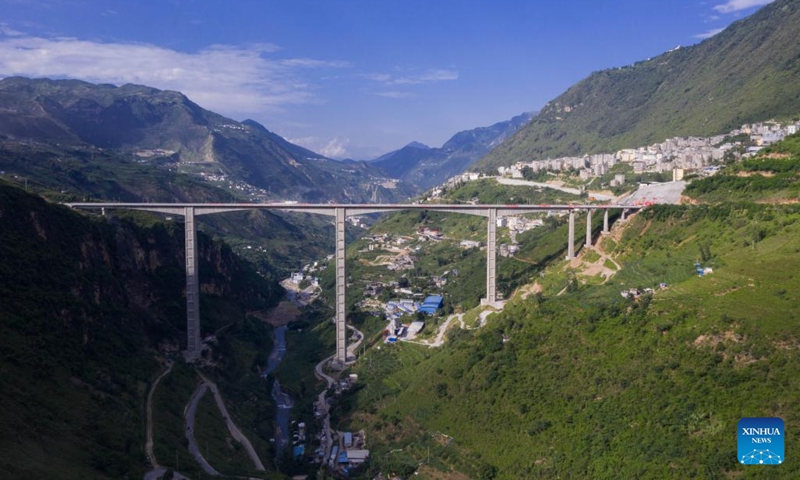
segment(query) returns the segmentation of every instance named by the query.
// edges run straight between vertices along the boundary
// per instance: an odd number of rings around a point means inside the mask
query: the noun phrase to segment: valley
[[[555,37],[524,43],[540,30],[552,36],[545,9],[471,5],[445,12],[437,2],[410,11],[375,12],[376,5],[318,4],[283,24],[269,23],[294,5],[259,12],[259,27],[285,42],[228,45],[208,19],[163,16],[161,29],[175,31],[169,46],[92,29],[99,40],[35,37],[0,21],[0,471],[3,478],[111,479],[496,480],[555,478],[727,479],[800,477],[797,363],[800,346],[800,99],[797,0],[766,0],[748,10],[732,10],[726,28],[695,35],[693,45],[668,49],[644,41],[632,23],[594,33],[597,45],[584,45],[581,69],[572,71],[565,56],[557,72],[531,70],[587,29],[578,11],[549,21],[564,30]],[[30,52],[43,70],[55,61],[107,67],[108,50],[141,71],[132,77],[18,72]],[[605,55],[617,33],[655,56],[616,68]],[[404,22],[403,44],[379,51],[385,65],[354,57],[353,45],[368,52],[393,27],[382,18]],[[540,79],[580,74],[540,109],[525,108],[545,88]],[[631,18],[647,10],[653,43],[669,22],[662,5],[638,5]],[[739,2],[692,6],[710,26]],[[471,31],[457,43],[430,36],[431,27]],[[482,84],[515,91],[512,99],[486,101]],[[764,420],[779,426],[780,442],[747,422]],[[187,25],[207,33],[203,46],[189,47]],[[331,48],[317,59],[298,55],[318,42]],[[307,30],[327,32],[333,22],[345,28],[321,42]],[[166,70],[138,63],[146,52],[149,59],[169,58]],[[258,38],[239,16],[240,42]],[[484,12],[478,23],[463,23],[471,10]],[[249,5],[220,14],[220,26]],[[526,24],[497,29],[515,16]],[[493,46],[502,29],[512,42]],[[466,55],[447,57],[459,42]],[[357,35],[369,22],[370,42]],[[81,55],[57,49],[69,42]],[[524,69],[529,86],[514,83]],[[119,13],[101,13],[110,26]],[[225,105],[222,116],[205,105]],[[400,53],[417,55],[407,66]],[[482,64],[460,67],[482,55]]]

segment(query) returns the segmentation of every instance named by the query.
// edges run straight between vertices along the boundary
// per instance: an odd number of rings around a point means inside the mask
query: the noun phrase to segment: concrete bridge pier
[[[336,261],[336,315],[335,319],[336,329],[336,352],[333,363],[343,368],[347,360],[346,343],[346,280],[345,254],[346,244],[345,237],[346,215],[346,208],[340,207],[335,209],[336,245],[335,259]]]
[[[199,357],[201,345],[200,332],[199,301],[198,264],[196,248],[196,228],[194,207],[185,207],[184,211],[185,223],[185,243],[186,287],[187,325],[187,348],[186,359],[190,362],[195,360]]]
[[[603,227],[603,234],[608,234],[609,232],[609,209],[606,208],[604,212]]]
[[[621,221],[625,221],[627,217],[628,209],[623,209],[621,215]]]
[[[487,274],[486,303],[493,306],[496,300],[496,241],[497,209],[491,208],[487,210],[488,223],[487,234]]]
[[[575,214],[574,210],[569,210],[569,218],[568,241],[568,250],[567,259],[571,260],[575,258],[574,244],[575,238]]]
[[[585,248],[592,248],[592,224],[591,226],[592,218],[592,210],[588,208],[587,212],[586,235]]]

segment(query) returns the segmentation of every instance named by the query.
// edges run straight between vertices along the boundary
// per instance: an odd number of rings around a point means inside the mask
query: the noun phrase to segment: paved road
[[[194,436],[194,427],[196,411],[199,401],[205,394],[208,388],[207,382],[202,382],[197,388],[193,394],[187,407],[184,413],[186,422],[186,437],[189,444],[188,449],[191,454],[206,473],[213,476],[220,476],[219,472],[214,469],[203,456]]]
[[[485,310],[480,313],[479,316],[480,319],[479,324],[477,328],[482,328],[486,325],[488,316],[497,312],[494,310],[488,309],[490,310]]]
[[[159,465],[153,451],[153,422],[152,403],[155,390],[159,383],[171,370],[174,365],[172,361],[168,361],[166,370],[159,375],[154,382],[148,395],[146,410],[147,420],[145,451],[147,457],[153,469],[149,471],[143,476],[143,480],[156,480],[163,476],[168,469]],[[175,471],[173,478],[176,480],[190,480],[188,478]]]
[[[417,344],[430,347],[440,347],[444,342],[444,337],[449,326],[450,326],[451,322],[457,319],[461,322],[463,329],[463,314],[451,314],[448,318],[439,328],[436,338],[432,341],[420,341],[401,338],[399,340],[404,342]]]
[[[357,350],[363,341],[364,337],[363,333],[354,327],[350,325],[346,325],[347,328],[356,333],[358,339],[354,342],[347,346],[346,353],[349,363],[354,363],[355,361]]]
[[[578,189],[558,186],[546,183],[529,181],[525,180],[504,178],[502,177],[497,177],[497,182],[504,185],[521,186],[530,186],[542,188],[549,188],[576,195],[580,195],[582,192]],[[587,195],[601,201],[613,200],[616,198],[612,195],[609,195],[596,192],[588,191]]]
[[[144,475],[143,480],[157,480],[163,476],[166,472],[167,468],[163,467],[159,467],[155,469],[148,472]],[[174,472],[173,480],[190,480],[189,477],[186,477],[177,472]]]
[[[488,316],[497,312],[494,310],[489,309],[482,311],[479,315],[479,323],[477,327],[470,327],[465,324],[463,320],[464,314],[453,314],[449,316],[445,323],[440,326],[437,336],[434,341],[421,341],[402,339],[399,340],[409,343],[412,343],[430,347],[439,347],[444,344],[446,332],[453,320],[458,320],[460,324],[460,328],[466,330],[471,330],[481,328],[486,325]]]
[[[146,437],[145,450],[146,456],[149,461],[151,466],[156,469],[160,466],[158,463],[153,451],[153,421],[152,404],[154,393],[161,379],[169,373],[173,366],[172,361],[167,361],[167,368],[155,380],[148,395],[146,410],[147,420]]]
[[[686,181],[675,181],[677,182],[657,183],[642,185],[632,194],[620,199],[618,203],[626,205],[661,204],[679,204],[681,197],[686,185]]]
[[[322,413],[323,429],[325,448],[323,459],[323,465],[327,461],[330,456],[332,448],[332,431],[330,425],[329,406],[326,401],[326,396],[328,389],[334,385],[335,381],[332,377],[324,373],[323,367],[332,360],[335,356],[330,356],[319,362],[315,367],[315,377],[326,382],[326,387],[318,396],[317,403]],[[348,358],[354,358],[349,363],[355,362],[356,352],[364,338],[363,333],[354,327],[346,324],[348,329],[356,333],[358,337],[357,341],[350,344],[347,348],[346,354]]]
[[[229,414],[218,389],[217,385],[198,372],[201,377],[211,390],[214,396],[218,408],[222,414],[231,436],[242,445],[253,462],[255,470],[260,471],[266,471],[254,448],[249,440],[236,425]]]
[[[315,375],[318,379],[326,381],[327,385],[325,389],[318,395],[318,405],[323,414],[323,425],[324,441],[326,446],[322,464],[324,465],[330,455],[332,447],[332,437],[330,425],[329,410],[326,398],[327,390],[334,384],[335,380],[323,372],[323,366],[332,360],[334,356],[332,356],[324,359],[315,366]]]

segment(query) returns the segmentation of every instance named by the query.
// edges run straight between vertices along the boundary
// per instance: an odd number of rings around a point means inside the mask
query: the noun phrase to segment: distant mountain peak
[[[412,184],[421,189],[426,189],[443,182],[455,175],[460,174],[480,158],[528,122],[535,114],[526,112],[509,120],[496,123],[490,126],[476,128],[459,132],[454,135],[440,148],[432,148],[418,142],[412,142],[400,149],[383,155],[371,161],[390,176]]]
[[[360,163],[344,164],[292,143],[253,120],[239,122],[204,109],[179,92],[131,84],[121,86],[93,84],[76,80],[31,79],[12,77],[0,81],[0,140],[27,141],[82,147],[92,146],[145,163],[156,152],[168,152],[173,167],[196,176],[213,175],[252,198],[277,197],[313,202],[328,201],[360,202],[377,198],[392,201],[409,196],[412,192],[403,185],[387,188],[382,172],[369,165]]]

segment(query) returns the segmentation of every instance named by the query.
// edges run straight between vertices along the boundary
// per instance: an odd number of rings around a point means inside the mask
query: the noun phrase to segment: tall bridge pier
[[[185,246],[186,295],[187,321],[187,356],[190,361],[196,359],[201,349],[201,341],[199,307],[199,290],[198,265],[196,240],[197,236],[194,212],[194,207],[188,207],[184,208]]]
[[[180,203],[73,203],[67,205],[73,208],[90,209],[123,209],[146,211],[184,217],[187,321],[187,344],[186,357],[188,361],[195,361],[199,356],[202,348],[200,320],[197,236],[196,216],[210,214],[261,209],[266,210],[310,213],[332,216],[335,224],[336,314],[336,350],[333,362],[343,367],[348,361],[346,347],[346,217],[402,210],[426,210],[482,216],[487,218],[487,252],[486,297],[482,300],[483,304],[496,305],[496,288],[497,218],[528,213],[551,211],[569,211],[568,259],[574,258],[574,224],[576,210],[587,210],[586,246],[591,246],[591,210],[604,209],[604,232],[608,232],[608,209],[623,209],[623,219],[630,210],[639,210],[640,206],[614,205],[454,205],[433,204],[429,205],[383,204],[260,204],[238,203],[226,204]]]

